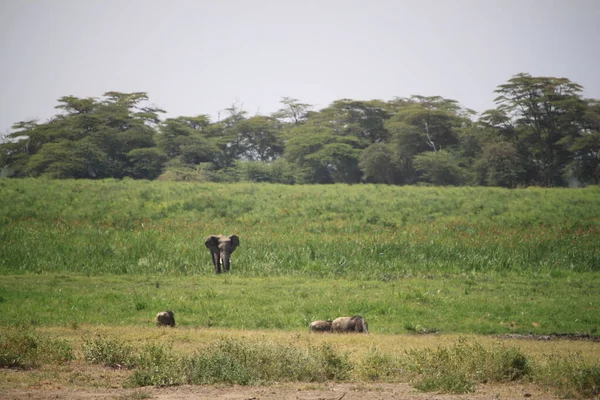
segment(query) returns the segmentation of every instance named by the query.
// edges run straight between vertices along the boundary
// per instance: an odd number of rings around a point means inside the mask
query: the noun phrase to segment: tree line
[[[143,92],[130,93],[108,92],[98,99],[67,96],[57,99],[59,113],[43,124],[35,120],[18,122],[0,143],[0,169],[3,176],[16,177],[83,178],[87,179],[122,178],[226,182],[249,181],[292,184],[359,183],[458,185],[479,185],[509,187],[530,186],[575,186],[600,183],[600,100],[582,98],[583,87],[565,78],[537,77],[522,73],[496,88],[495,108],[478,114],[455,101],[438,96],[413,96],[389,101],[340,99],[320,110],[293,98],[283,97],[280,110],[268,115],[249,115],[237,105],[227,108],[225,117],[214,122],[205,114],[161,119],[164,110],[148,106],[148,95]]]

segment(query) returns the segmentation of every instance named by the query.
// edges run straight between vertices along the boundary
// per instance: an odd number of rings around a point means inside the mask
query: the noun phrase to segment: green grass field
[[[328,379],[332,371],[315,369],[315,363],[333,363],[334,379],[388,380],[373,372],[387,369],[397,382],[419,375],[421,390],[470,391],[474,382],[504,380],[514,370],[531,381],[556,386],[558,381],[578,396],[598,395],[600,368],[596,359],[580,362],[573,350],[544,358],[471,342],[454,342],[450,350],[385,350],[385,344],[413,336],[491,334],[585,334],[598,337],[600,324],[600,188],[568,189],[522,189],[410,187],[371,185],[288,186],[265,184],[205,184],[137,181],[65,181],[0,179],[0,348],[12,339],[26,347],[37,340],[21,343],[15,327],[59,332],[61,338],[99,327],[152,334],[156,312],[173,309],[180,332],[264,332],[268,337],[299,334],[309,348],[302,350],[243,341],[226,350],[215,344],[221,357],[258,356],[257,364],[282,352],[306,369],[284,378],[247,375],[258,367],[249,364],[237,383],[286,379]],[[344,348],[314,347],[306,329],[310,320],[335,318],[344,315],[363,315],[370,325],[372,353],[363,351],[357,363],[344,361]],[[213,357],[202,353],[195,359],[166,357],[159,347],[140,351],[133,365],[139,384],[177,384],[148,373],[144,364],[158,356],[160,368],[179,372],[191,382],[206,382],[201,378],[219,371],[189,372]],[[215,276],[203,237],[219,233],[240,235],[241,245],[232,256],[232,273]],[[450,371],[458,367],[439,361],[460,363],[465,356],[500,369],[488,372],[495,377],[477,376],[480,366],[473,364],[446,383],[429,385],[428,379],[441,373],[427,369],[433,361]],[[119,342],[82,344],[79,336],[76,346],[92,346],[118,353],[128,346]],[[64,342],[41,339],[62,358],[65,351]],[[413,371],[407,375],[393,375],[400,371]],[[523,359],[536,365],[530,370]]]
[[[425,331],[487,333],[521,332],[548,333],[598,333],[600,310],[597,294],[600,284],[600,189],[523,189],[404,187],[373,185],[288,186],[265,184],[202,184],[136,181],[65,181],[4,179],[0,181],[0,194],[3,204],[0,213],[0,306],[4,315],[1,324],[32,323],[46,325],[90,323],[113,324],[147,324],[157,311],[173,308],[181,325],[253,329],[303,330],[311,320],[350,314],[363,315],[377,332],[394,333]],[[238,234],[242,244],[232,257],[232,273],[215,277],[203,237],[213,233]]]
[[[397,187],[374,185],[291,186],[260,184],[198,184],[128,181],[58,181],[0,180],[0,193],[3,203],[0,212],[0,266],[4,272],[73,272],[89,275],[124,274],[211,275],[210,258],[203,245],[203,237],[213,233],[237,233],[243,244],[235,256],[234,274],[241,276],[291,276],[329,278],[368,279],[387,281],[413,276],[483,272],[545,273],[596,272],[600,271],[600,188],[570,189],[524,189]]]

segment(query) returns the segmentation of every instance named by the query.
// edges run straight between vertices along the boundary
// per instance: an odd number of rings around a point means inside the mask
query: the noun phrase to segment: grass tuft
[[[452,393],[467,393],[473,391],[477,383],[496,382],[508,382],[523,379],[529,376],[531,371],[527,357],[518,348],[506,348],[499,346],[490,350],[477,343],[470,343],[462,337],[458,342],[448,347],[440,347],[436,349],[414,350],[407,351],[407,358],[405,366],[416,375],[416,387],[424,391],[430,391],[439,390]]]
[[[593,364],[583,359],[580,354],[571,354],[567,357],[549,356],[544,360],[537,363],[534,370],[534,377],[535,381],[541,384],[554,389],[563,396],[569,398],[579,397],[590,398],[597,398],[600,394],[600,364]]]
[[[155,387],[174,386],[189,383],[189,380],[184,372],[187,362],[183,359],[178,358],[165,349],[163,345],[147,345],[141,352],[138,358],[137,367],[125,385],[130,387],[157,386]]]
[[[63,339],[57,339],[38,333],[33,329],[29,327],[14,327],[0,331],[0,367],[9,368],[21,368],[25,369],[34,368],[47,363],[56,363],[60,364],[72,360],[74,357],[71,345]]]
[[[92,336],[88,336],[84,337],[82,348],[84,359],[89,362],[95,364],[99,364],[116,368],[130,368],[134,367],[139,363],[135,354],[135,348],[116,339],[107,338],[104,334],[97,333]]]

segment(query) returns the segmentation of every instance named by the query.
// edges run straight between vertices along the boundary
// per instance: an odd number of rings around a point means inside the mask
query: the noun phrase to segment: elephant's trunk
[[[230,268],[230,256],[229,252],[225,251],[222,251],[220,256],[221,258],[221,263],[223,268],[223,272],[229,272]]]

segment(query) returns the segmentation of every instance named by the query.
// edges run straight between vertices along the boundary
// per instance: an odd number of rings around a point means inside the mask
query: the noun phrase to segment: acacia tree
[[[498,105],[499,116],[511,121],[515,128],[519,143],[518,147],[521,154],[521,160],[527,172],[527,178],[531,183],[547,186],[563,185],[565,171],[571,157],[567,138],[577,136],[580,129],[578,122],[582,119],[586,106],[580,96],[581,86],[565,78],[537,77],[522,73],[515,76],[505,84],[499,86],[495,92],[501,94],[494,100]]]
[[[413,163],[416,156],[424,153],[444,150],[456,152],[461,143],[461,131],[471,123],[470,119],[473,112],[460,106],[456,101],[436,96],[431,97],[413,96],[407,99],[395,99],[390,107],[395,109],[396,113],[383,124],[390,134],[389,147],[393,155],[389,168],[393,171],[394,183],[403,184],[410,184],[419,181],[424,171],[416,168]],[[433,168],[436,161],[441,162],[440,168],[447,164],[447,157],[426,157],[420,166],[428,166]],[[455,155],[452,160],[459,161]]]
[[[200,115],[195,117],[185,117],[169,118],[162,123],[159,128],[158,145],[171,161],[175,159],[184,164],[196,164],[212,162],[215,156],[219,151],[215,139],[207,136],[207,132],[210,125],[210,120],[208,116],[204,115]]]
[[[600,100],[592,99],[586,99],[586,109],[581,122],[581,128],[567,139],[572,156],[568,167],[574,178],[584,183],[600,184]]]
[[[274,118],[263,116],[255,116],[251,118],[241,120],[236,124],[235,129],[237,134],[236,143],[239,149],[238,158],[245,160],[267,162],[273,161],[282,155],[284,147],[283,138],[280,133],[279,128],[279,122]]]
[[[429,148],[429,150],[434,152],[445,149],[446,150],[459,144],[459,129],[469,123],[471,117],[474,113],[472,110],[466,109],[460,106],[457,101],[437,96],[413,96],[405,102],[407,105],[399,110],[392,119],[392,122],[403,123],[417,128],[421,134],[423,140]]]
[[[294,128],[291,132],[291,137],[286,144],[284,156],[287,162],[296,164],[306,183],[333,183],[337,182],[352,183],[359,183],[361,174],[358,166],[360,152],[356,147],[356,139],[346,136],[336,134],[332,129],[307,124]]]
[[[161,168],[161,163],[164,158],[155,153],[141,153],[137,150],[155,147],[154,138],[158,114],[163,111],[156,108],[144,107],[140,104],[148,99],[145,93],[130,93],[108,92],[102,100],[65,96],[59,99],[56,108],[63,112],[42,125],[32,121],[13,125],[16,131],[10,134],[8,142],[0,145],[3,163],[11,169],[14,176],[35,176],[44,175],[57,178],[95,178],[131,176],[132,172],[135,176],[151,179],[157,176],[153,171]],[[138,163],[144,167],[137,168]],[[150,163],[156,164],[149,168]]]
[[[307,124],[322,126],[333,130],[336,134],[344,136],[352,136],[359,148],[363,149],[374,143],[379,143],[387,141],[389,134],[385,126],[385,122],[391,115],[387,110],[384,102],[378,100],[364,101],[357,101],[349,99],[342,99],[335,101],[329,106],[315,113],[308,113]]]
[[[290,124],[294,126],[298,126],[305,122],[308,112],[313,106],[309,104],[305,103],[300,103],[298,99],[287,97],[283,97],[280,103],[285,106],[272,114],[272,117],[277,119],[281,121],[279,122]]]

